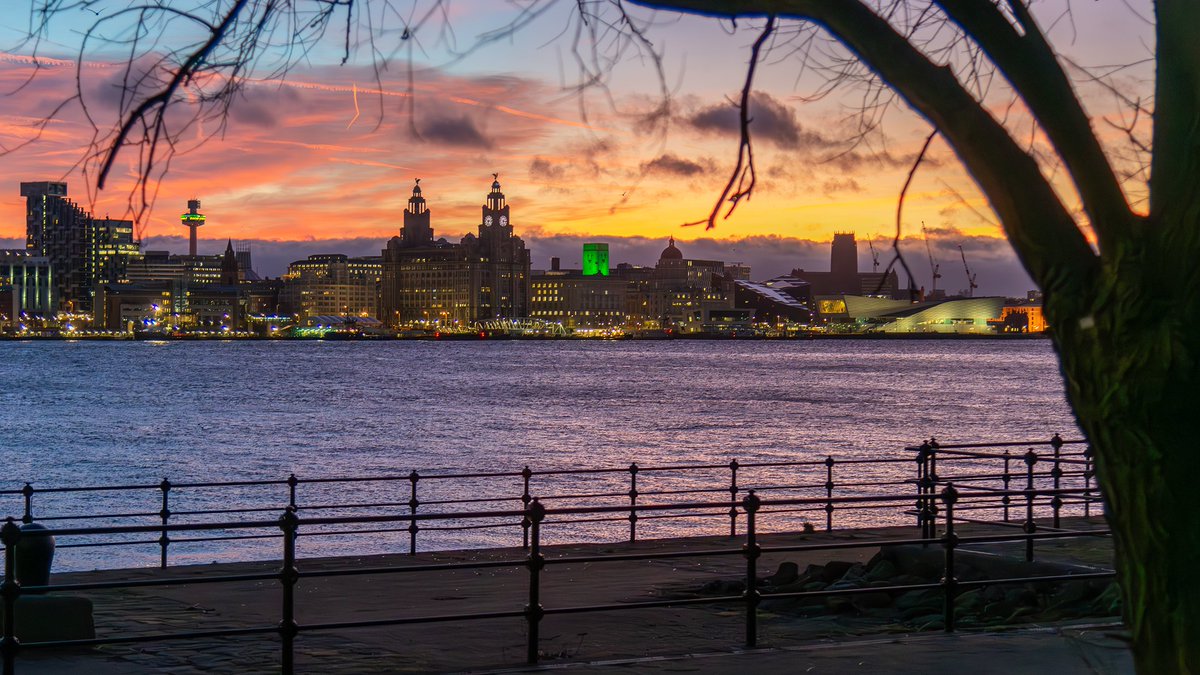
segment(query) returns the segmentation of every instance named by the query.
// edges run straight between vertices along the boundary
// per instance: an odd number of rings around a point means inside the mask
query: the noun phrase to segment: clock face
[[[487,226],[491,226],[493,221],[493,217],[489,215],[484,217],[484,224]]]
[[[499,224],[502,226],[506,226],[508,222],[508,221],[507,217],[502,215],[499,219]]]

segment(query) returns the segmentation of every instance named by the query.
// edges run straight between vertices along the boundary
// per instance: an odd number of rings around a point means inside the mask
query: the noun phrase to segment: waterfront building
[[[586,243],[583,245],[582,264],[582,274],[585,276],[609,276],[610,272],[609,259],[609,248],[607,243]]]
[[[401,233],[389,241],[382,255],[381,318],[391,326],[436,326],[464,328],[484,320],[524,318],[529,316],[530,255],[522,240],[513,233],[510,211],[497,178],[486,196],[477,233],[468,233],[457,245],[434,237],[430,212],[418,180],[404,212]]]
[[[569,330],[598,330],[619,328],[625,324],[629,281],[623,277],[611,275],[607,263],[607,245],[584,244],[585,269],[561,269],[558,258],[552,259],[550,270],[532,273],[531,281],[530,318],[558,324]],[[591,264],[592,273],[588,274],[588,247],[603,246],[603,263],[593,257]],[[592,247],[592,253],[600,250]]]
[[[9,328],[16,326],[23,315],[52,316],[58,309],[52,270],[49,259],[26,249],[0,250],[0,327]]]
[[[844,295],[836,299],[825,297],[817,303],[824,313],[827,307],[841,311],[823,318],[838,329],[853,332],[911,333],[993,333],[995,324],[1001,316],[1004,297],[986,297],[946,299],[913,303],[908,301],[864,296]]]
[[[379,290],[384,265],[381,257],[350,257],[340,254],[318,254],[290,264],[287,273],[282,277],[281,313],[296,315],[302,320],[323,315],[365,318],[378,318]]]
[[[834,296],[844,294],[899,299],[907,297],[907,291],[901,291],[898,281],[898,276],[894,270],[887,273],[877,272],[859,272],[857,245],[854,233],[835,233],[831,246],[830,267],[829,272],[815,272],[802,269],[793,269],[789,276],[808,283],[814,296]]]
[[[775,325],[782,324],[810,324],[813,316],[813,297],[810,283],[788,276],[782,276],[763,282],[755,282],[738,279],[734,281],[735,306],[739,308],[753,309],[756,320]]]
[[[1001,310],[999,330],[1006,332],[1017,332],[1038,333],[1045,332],[1048,326],[1044,314],[1039,292],[1038,300],[1028,300],[1012,304],[1006,304]]]
[[[671,329],[683,332],[702,332],[725,322],[724,318],[734,307],[734,280],[725,275],[725,263],[718,261],[685,258],[672,236],[653,269],[618,266],[616,277],[629,280],[628,323],[633,329]]]
[[[59,309],[69,311],[91,311],[97,290],[100,286],[121,280],[129,263],[139,257],[139,245],[134,239],[133,221],[94,217],[68,198],[66,182],[21,182],[20,193],[26,200],[26,248],[34,254],[49,260]]]
[[[172,256],[157,252],[147,256],[150,262],[132,265],[130,278],[122,283],[102,285],[97,304],[96,324],[108,330],[161,332],[198,331],[202,332],[245,331],[260,317],[273,317],[278,313],[281,282],[259,279],[244,267],[243,262],[248,260],[248,249],[237,251],[229,239],[224,254],[216,256]]]

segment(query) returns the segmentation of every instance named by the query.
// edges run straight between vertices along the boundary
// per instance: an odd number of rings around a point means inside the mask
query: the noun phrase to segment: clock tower
[[[482,208],[482,220],[479,232],[480,239],[485,240],[493,238],[504,239],[512,236],[512,226],[510,222],[510,212],[500,185],[497,174],[493,174],[494,180],[491,186],[491,191],[486,197],[485,203]]]
[[[407,208],[403,213],[403,225],[401,229],[401,247],[410,248],[429,245],[433,243],[433,231],[431,227],[430,214],[426,201],[423,197],[419,177],[415,183]]]

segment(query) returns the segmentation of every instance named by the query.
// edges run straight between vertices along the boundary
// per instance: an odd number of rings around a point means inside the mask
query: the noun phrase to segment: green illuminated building
[[[610,272],[609,265],[609,255],[608,244],[604,243],[583,243],[582,272],[584,276],[593,276],[597,275],[608,276]]]

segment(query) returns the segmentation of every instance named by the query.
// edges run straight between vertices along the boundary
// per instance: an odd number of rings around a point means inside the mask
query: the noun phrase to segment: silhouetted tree
[[[830,36],[924,119],[955,153],[988,200],[1020,260],[1042,290],[1071,405],[1093,448],[1115,539],[1125,615],[1140,673],[1200,673],[1200,575],[1193,569],[1200,550],[1200,528],[1192,519],[1200,507],[1200,456],[1194,423],[1200,380],[1200,108],[1200,4],[1189,0],[1157,0],[1154,7],[1156,69],[1151,142],[1139,145],[1148,169],[1146,213],[1134,212],[1058,54],[1023,0],[630,0],[643,7],[727,19],[766,19],[766,28],[754,48],[742,101],[742,137],[737,167],[718,204],[734,206],[754,189],[749,93],[753,69],[767,34],[789,27],[794,53],[808,66],[812,35]],[[181,11],[179,3],[137,2],[99,17],[87,40],[123,19],[135,27],[120,34],[132,56],[116,125],[96,137],[94,174],[102,186],[118,150],[138,144],[144,176],[163,165],[162,145],[180,133],[167,122],[167,109],[186,100],[198,118],[222,115],[248,71],[272,54],[275,73],[285,73],[329,28],[345,26],[346,54],[358,26],[366,26],[373,55],[384,56],[377,43],[410,44],[420,24],[444,9],[440,1],[405,16],[402,32],[359,20],[368,7],[391,6],[391,0],[196,0],[193,11]],[[656,55],[646,22],[630,17],[622,0],[576,0],[575,44],[589,42],[591,49],[575,49],[583,87],[601,83],[615,59],[597,57],[597,46]],[[983,102],[989,72],[1001,74],[1033,118],[1065,171],[1083,209],[1078,214],[1064,202],[1038,159]],[[201,25],[204,38],[189,44],[161,45],[154,38],[168,20]],[[40,0],[36,17],[67,10],[102,8],[98,0]],[[514,23],[482,41],[519,29],[552,3],[533,0],[517,6]],[[30,27],[35,38],[45,22]]]

